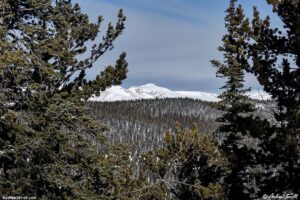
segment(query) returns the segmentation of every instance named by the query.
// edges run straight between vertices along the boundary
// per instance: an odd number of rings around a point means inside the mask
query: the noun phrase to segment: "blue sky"
[[[120,53],[124,51],[127,53],[127,60],[129,64],[129,70],[128,77],[123,83],[124,87],[136,86],[148,83],[153,83],[174,90],[193,90],[211,92],[219,92],[219,88],[223,85],[224,81],[215,77],[215,70],[210,63],[210,59],[222,59],[222,54],[216,50],[221,43],[222,35],[225,33],[224,24],[225,11],[229,5],[229,0],[73,0],[80,4],[83,12],[88,13],[92,21],[96,20],[98,15],[102,15],[105,20],[102,29],[104,33],[106,24],[110,21],[115,22],[118,10],[122,8],[127,18],[125,31],[115,43],[115,48],[104,56],[96,63],[96,67],[88,72],[88,78],[93,78],[106,66],[114,63]],[[272,8],[264,2],[266,0],[242,0],[238,1],[243,5],[246,14],[251,16],[252,9],[253,5],[257,5],[260,11],[263,16],[269,15],[276,20],[271,21],[276,25],[280,23],[272,13]],[[256,89],[260,88],[254,77],[247,76],[247,80],[246,85]]]

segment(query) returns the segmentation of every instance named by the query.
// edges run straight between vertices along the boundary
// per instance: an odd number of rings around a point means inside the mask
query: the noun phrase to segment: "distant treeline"
[[[181,98],[175,99],[154,99],[130,101],[104,102],[88,102],[87,106],[91,114],[95,116],[100,122],[109,126],[110,130],[107,134],[109,140],[114,143],[118,142],[122,142],[134,144],[136,149],[137,148],[143,151],[150,149],[153,149],[161,145],[164,134],[168,131],[175,131],[176,123],[180,123],[184,128],[190,128],[194,126],[198,128],[200,133],[211,134],[217,127],[215,119],[220,113],[209,106],[209,103],[200,100],[186,99]]]
[[[144,151],[156,148],[162,144],[164,134],[168,131],[174,131],[176,127],[176,123],[180,123],[183,128],[189,128],[196,127],[200,133],[210,135],[215,131],[219,124],[214,120],[222,113],[212,108],[212,103],[199,100],[184,98],[167,98],[165,99],[151,99],[128,101],[104,102],[87,102],[86,104],[89,112],[101,122],[109,127],[109,131],[106,133],[109,141],[113,143],[128,143],[134,145],[134,149],[144,152]],[[257,101],[259,115],[267,117],[269,109],[266,105],[271,102],[263,103]]]

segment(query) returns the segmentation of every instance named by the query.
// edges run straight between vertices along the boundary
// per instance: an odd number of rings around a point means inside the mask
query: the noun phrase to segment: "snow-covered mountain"
[[[219,94],[194,91],[173,91],[166,88],[160,87],[154,84],[150,83],[148,84],[136,87],[131,87],[127,89],[120,86],[113,86],[109,88],[100,94],[100,96],[92,96],[88,101],[100,101],[102,102],[111,101],[136,100],[143,99],[168,98],[186,98],[199,99],[205,101],[218,101],[217,95]],[[247,94],[252,98],[259,100],[265,100],[270,99],[270,95],[262,91],[252,91]]]

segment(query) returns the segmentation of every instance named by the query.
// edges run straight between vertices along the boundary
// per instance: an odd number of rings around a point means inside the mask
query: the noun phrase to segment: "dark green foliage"
[[[257,187],[257,181],[263,172],[263,161],[268,149],[262,149],[258,146],[265,144],[265,140],[270,136],[273,131],[267,120],[262,120],[259,116],[254,116],[255,106],[246,94],[247,89],[244,89],[244,82],[245,70],[249,67],[247,50],[248,46],[246,42],[249,36],[250,26],[248,19],[245,19],[241,5],[236,7],[236,0],[231,0],[225,20],[225,25],[228,32],[223,38],[223,46],[218,49],[224,53],[224,63],[215,60],[211,62],[217,69],[217,76],[223,78],[227,79],[226,84],[221,88],[225,91],[219,96],[221,101],[215,104],[217,108],[225,113],[217,120],[222,123],[216,133],[225,137],[221,144],[221,148],[230,163],[230,169],[227,173],[225,179],[227,195],[229,199],[248,199],[262,196],[258,196],[259,187]]]
[[[224,64],[213,59],[212,63],[217,69],[217,76],[223,78],[227,79],[226,84],[221,88],[225,91],[218,97],[222,100],[215,105],[220,110],[225,111],[225,113],[219,118],[217,120],[222,123],[216,133],[224,135],[224,140],[221,144],[221,148],[231,164],[231,170],[226,173],[228,173],[225,179],[227,192],[229,199],[236,199],[240,198],[245,199],[249,199],[249,193],[244,195],[245,184],[249,184],[249,180],[244,180],[245,176],[245,171],[248,164],[246,159],[249,159],[248,148],[242,143],[246,138],[247,130],[249,126],[248,120],[252,118],[251,114],[254,110],[253,106],[245,94],[246,90],[244,88],[244,65],[248,65],[247,58],[245,54],[245,41],[246,35],[249,29],[249,22],[245,20],[242,8],[239,6],[236,10],[235,0],[231,0],[230,3],[225,20],[228,33],[222,37],[223,46],[218,49],[224,53]],[[249,118],[246,121],[245,118]]]
[[[113,66],[109,66],[93,80],[89,81],[85,79],[85,71],[93,66],[94,62],[113,47],[113,42],[123,31],[125,18],[121,10],[118,15],[118,20],[115,26],[109,24],[107,31],[101,42],[95,42],[88,57],[86,43],[97,40],[102,17],[95,23],[90,23],[86,14],[82,14],[79,5],[73,4],[67,0],[50,1],[52,0],[29,1],[25,0],[2,0],[0,4],[0,165],[0,195],[23,196],[35,196],[39,199],[94,199],[113,198],[125,191],[131,190],[137,180],[132,180],[128,155],[129,150],[123,148],[112,161],[108,155],[112,155],[114,150],[105,144],[102,134],[106,127],[97,123],[88,115],[84,106],[84,101],[93,94],[115,84],[119,84],[126,77],[127,67],[124,52]],[[79,55],[87,55],[87,59],[79,60]],[[130,195],[123,195],[124,199],[129,199]],[[106,168],[108,164],[116,168]]]
[[[95,171],[93,171],[93,176],[94,178],[91,183],[93,187],[99,195],[96,199],[102,199],[135,200],[144,200],[142,197],[147,190],[151,186],[148,184],[146,184],[146,180],[142,173],[138,176],[135,176],[133,170],[134,169],[130,160],[130,150],[128,145],[123,144],[119,144],[111,147],[109,152],[101,158],[101,163],[98,163],[101,168],[99,168]]]
[[[220,178],[227,164],[226,159],[222,158],[222,157],[216,146],[207,135],[200,135],[196,129],[190,130],[184,130],[178,126],[175,133],[167,133],[165,137],[165,143],[163,147],[147,153],[143,156],[146,168],[149,174],[154,180],[153,187],[158,187],[166,196],[160,199],[177,199],[184,200],[188,199],[192,200],[211,199],[220,199],[224,198],[223,188],[220,183],[221,182]]]
[[[223,94],[219,97],[223,100],[216,105],[226,113],[218,120],[222,123],[217,133],[226,135],[221,146],[231,165],[231,169],[225,179],[229,199],[242,199],[259,198],[266,194],[276,193],[281,194],[290,192],[299,193],[300,177],[299,131],[300,123],[299,109],[300,105],[299,99],[300,55],[300,26],[299,22],[300,16],[300,2],[296,0],[268,1],[273,7],[274,12],[282,19],[284,27],[281,31],[277,28],[271,28],[269,16],[264,21],[260,17],[258,11],[254,7],[254,17],[251,25],[244,17],[241,6],[235,7],[236,0],[231,0],[230,8],[227,10],[226,25],[228,32],[223,39],[224,45],[219,49],[224,52],[225,64],[213,60],[218,76],[227,78]],[[266,92],[270,93],[276,104],[277,109],[271,109],[272,117],[276,122],[269,122],[253,116],[253,107],[245,95],[243,84],[245,71],[253,73]],[[250,57],[253,62],[249,62]]]
[[[273,11],[279,16],[285,26],[280,29],[270,27],[270,17],[262,20],[256,7],[254,10],[254,15],[252,23],[251,38],[252,39],[249,43],[249,53],[253,61],[253,65],[248,70],[256,76],[260,84],[263,86],[264,90],[270,93],[278,105],[278,111],[274,112],[274,117],[277,121],[275,131],[264,146],[269,149],[268,162],[271,167],[277,169],[275,173],[266,174],[263,178],[262,183],[262,190],[270,193],[274,192],[280,193],[289,192],[300,193],[300,112],[300,100],[299,96],[300,92],[300,7],[300,1],[296,0],[275,0],[267,2],[273,6]]]

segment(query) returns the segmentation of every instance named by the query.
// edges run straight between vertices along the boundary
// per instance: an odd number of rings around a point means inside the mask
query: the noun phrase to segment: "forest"
[[[167,98],[165,99],[150,99],[127,101],[105,102],[87,102],[86,106],[90,114],[96,118],[99,122],[107,126],[108,130],[105,136],[112,144],[121,143],[132,144],[137,151],[134,155],[140,155],[140,152],[144,152],[158,148],[163,146],[163,139],[166,132],[175,132],[177,124],[186,129],[196,128],[199,132],[199,134],[205,134],[213,136],[219,125],[215,123],[216,119],[222,115],[222,112],[213,108],[213,103],[194,99],[184,98]],[[273,101],[263,101],[253,100],[253,104],[257,105],[257,108],[254,113],[262,118],[270,120],[273,124],[275,120],[272,120],[269,107],[275,107]],[[222,140],[215,135],[214,135],[216,140]]]
[[[126,10],[119,10],[116,21],[107,25],[103,32],[103,17],[99,16],[95,22],[91,22],[89,16],[83,12],[79,4],[69,0],[1,0],[0,6],[0,199],[33,199],[134,200],[186,200],[297,199],[300,192],[300,6],[300,0],[265,0],[284,27],[273,27],[269,16],[262,17],[257,6],[253,7],[252,16],[246,16],[242,5],[236,0],[228,0],[228,6],[224,18],[225,31],[218,50],[223,56],[221,60],[211,58],[211,64],[216,70],[216,77],[226,81],[220,87],[219,101],[213,103],[190,99],[157,99],[111,102],[88,102],[91,95],[99,95],[109,87],[121,84],[127,78],[129,66],[126,53],[122,52],[113,64],[107,66],[93,79],[87,77],[87,71],[96,67],[95,63],[114,48],[115,41],[126,31]],[[254,101],[246,94],[252,89],[245,86],[245,80],[248,73],[254,77],[264,91],[271,95],[271,101]],[[100,29],[104,36],[99,38]]]

